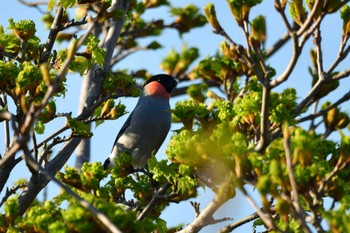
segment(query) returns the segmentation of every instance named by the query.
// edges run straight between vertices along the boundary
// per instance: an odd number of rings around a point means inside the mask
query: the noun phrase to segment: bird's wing
[[[125,131],[130,125],[133,113],[133,111],[129,116],[120,130],[117,136],[113,145],[114,146]]]

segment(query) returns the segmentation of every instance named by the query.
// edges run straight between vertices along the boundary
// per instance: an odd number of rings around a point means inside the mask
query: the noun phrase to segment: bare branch
[[[337,57],[333,63],[330,67],[327,72],[327,76],[328,75],[330,76],[331,74],[339,64],[339,63],[345,59],[350,51],[350,46],[349,46],[344,50],[346,44],[349,38],[350,37],[346,36],[342,39],[339,50]]]
[[[261,113],[260,136],[260,138],[258,143],[255,148],[256,151],[259,151],[264,150],[269,143],[270,140],[269,135],[269,110],[270,100],[271,90],[269,86],[269,82],[267,79],[264,86],[263,84],[262,100]]]
[[[113,66],[130,55],[134,54],[135,52],[142,51],[146,51],[149,49],[145,47],[138,47],[138,46],[127,50],[125,51],[124,49],[123,53],[117,53],[111,60],[110,64],[111,68]]]
[[[336,165],[331,172],[330,172],[324,177],[320,183],[318,188],[318,192],[320,192],[324,191],[325,187],[326,184],[331,181],[331,179],[341,171],[347,167],[349,163],[349,161],[344,161],[343,158],[339,158],[337,163]]]
[[[275,229],[275,227],[271,217],[269,214],[265,214],[258,206],[254,200],[248,193],[243,186],[239,189],[250,204],[255,210],[256,212],[264,223],[265,223],[268,229]]]
[[[277,51],[291,39],[289,38],[291,38],[289,33],[285,33],[277,42],[268,49],[265,52],[265,56],[268,58],[275,54],[276,50]]]
[[[111,19],[110,26],[110,27],[107,33],[103,48],[105,49],[106,53],[104,67],[104,71],[109,73],[110,69],[110,65],[113,53],[117,43],[121,30],[122,27],[124,23],[124,16],[123,18],[117,19]],[[122,10],[126,13],[127,9],[128,9],[129,1],[127,0],[113,0],[110,9],[112,11],[119,10],[117,9]]]
[[[57,35],[59,31],[59,27],[61,26],[61,23],[64,11],[62,7],[59,7],[53,22],[51,26],[51,29],[47,40],[46,45],[43,51],[42,55],[40,59],[40,63],[43,63],[48,61],[49,57],[56,39]]]
[[[220,219],[218,220],[213,218],[214,213],[224,204],[224,202],[221,196],[220,198],[217,194],[212,201],[199,213],[199,206],[195,207],[196,217],[193,221],[193,222],[188,225],[183,229],[177,232],[180,233],[191,233],[198,232],[203,228],[206,226],[217,223],[223,221],[229,220],[229,218]]]
[[[325,79],[324,73],[323,62],[323,58],[321,42],[322,39],[320,31],[320,28],[318,27],[315,32],[314,41],[314,42],[316,46],[316,50],[317,60],[316,65],[317,63],[317,68],[318,78],[323,80],[324,79]]]
[[[46,12],[42,10],[41,10],[39,6],[42,5],[46,5],[47,7],[48,2],[46,1],[29,2],[27,2],[23,0],[16,0],[18,1],[24,5],[28,6],[29,7],[33,7],[37,9],[40,13],[45,14]]]
[[[15,142],[10,148],[4,155],[2,159],[0,161],[0,168],[6,164],[7,164],[8,160],[13,158],[15,155],[20,149],[20,148]]]
[[[326,14],[321,14],[310,28],[304,32],[301,36],[300,42],[298,46],[302,48],[306,42],[314,32],[317,28],[319,28],[320,25],[325,15]],[[299,34],[298,36],[300,36]]]
[[[314,17],[318,9],[316,8],[320,7],[318,5],[320,4],[320,0],[316,0],[313,5],[313,7],[305,22],[301,26],[297,33],[298,36],[302,35],[305,32],[309,29],[311,25],[314,21]],[[319,17],[320,19],[320,16]]]
[[[220,233],[226,233],[231,232],[235,229],[249,222],[259,218],[259,215],[256,213],[254,213],[242,219],[224,227],[217,232]]]
[[[17,152],[20,148],[18,144],[19,143],[16,143],[12,144],[9,150],[5,153],[3,157],[0,161],[0,192],[2,191],[6,183],[13,168],[18,164],[19,160],[16,160],[14,157]]]
[[[350,69],[346,69],[348,70],[345,70],[334,75],[332,77],[333,80],[341,80],[339,79],[347,78],[350,74]]]
[[[62,24],[59,28],[58,26],[58,31],[62,31],[68,28],[76,26],[80,26],[85,24],[87,23],[86,16],[81,19],[82,20],[76,21],[73,19],[67,22],[63,25]]]
[[[19,184],[15,186],[10,188],[9,190],[7,187],[6,192],[0,203],[0,207],[4,204],[11,195],[15,194],[18,190],[23,188],[27,186],[26,185],[24,182],[23,184]]]
[[[288,65],[284,71],[280,76],[275,79],[271,81],[270,85],[271,87],[275,87],[287,80],[292,72],[299,58],[299,57],[301,50],[301,49],[298,44],[298,38],[294,32],[290,32],[292,33],[290,35],[292,40],[293,46],[293,52],[292,56]]]
[[[275,0],[275,5],[274,3],[275,8],[279,14],[280,14],[285,25],[288,31],[288,35],[289,34],[293,31],[292,27],[289,22],[286,15],[284,10],[285,10],[282,6],[280,1],[279,0]]]
[[[346,101],[350,100],[350,91],[345,94],[337,101],[328,107],[319,111],[319,112],[312,114],[309,115],[296,120],[300,123],[308,120],[314,119],[320,116],[321,116],[329,111],[329,110],[338,106]]]
[[[43,1],[31,2],[27,2],[23,0],[16,0],[23,4],[30,7],[36,7],[40,5],[47,5],[48,3],[47,1]]]

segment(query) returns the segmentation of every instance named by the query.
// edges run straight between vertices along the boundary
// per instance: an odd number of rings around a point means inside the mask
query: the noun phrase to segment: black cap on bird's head
[[[144,82],[143,87],[144,87],[148,84],[155,81],[161,83],[169,94],[171,93],[173,89],[177,86],[178,82],[171,76],[166,74],[160,74],[153,76]]]

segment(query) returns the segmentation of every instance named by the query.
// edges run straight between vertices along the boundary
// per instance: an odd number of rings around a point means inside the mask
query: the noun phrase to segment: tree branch
[[[300,53],[301,51],[301,47],[299,47],[298,42],[298,38],[294,32],[291,32],[290,35],[293,45],[293,53],[288,65],[282,74],[278,77],[270,82],[270,85],[272,88],[277,86],[287,80],[292,72],[299,58]]]
[[[263,84],[262,100],[261,113],[260,136],[260,138],[258,143],[255,148],[255,151],[260,151],[264,150],[269,143],[270,139],[269,134],[269,110],[270,100],[271,90],[269,86],[269,82],[267,79],[264,86]]]
[[[288,125],[284,125],[283,134],[283,146],[285,151],[286,161],[286,167],[288,172],[290,184],[291,186],[291,195],[292,203],[296,211],[296,216],[304,231],[305,232],[311,233],[311,232],[305,221],[305,213],[302,207],[301,206],[298,193],[296,180],[295,179],[292,161],[290,147],[290,138]]]
[[[193,222],[188,225],[183,229],[177,232],[178,233],[193,233],[198,232],[203,228],[206,226],[217,223],[219,221],[223,221],[228,220],[227,218],[218,220],[213,219],[213,215],[224,203],[224,202],[220,196],[216,195],[212,201],[201,211],[203,212],[199,212],[199,207],[195,207],[196,217],[193,221]]]
[[[222,228],[217,232],[219,233],[226,233],[231,232],[235,229],[249,222],[259,218],[259,215],[256,213],[254,213],[244,218],[233,223]]]
[[[279,40],[268,49],[265,51],[265,55],[267,59],[268,58],[275,54],[275,52],[279,51],[279,49],[287,43],[290,39],[291,38],[289,33],[285,33]]]
[[[112,4],[109,11],[122,10],[124,11],[124,17],[123,17],[119,19],[111,19],[110,26],[110,27],[107,33],[103,48],[105,49],[106,53],[104,67],[104,71],[109,73],[110,69],[110,65],[113,53],[117,43],[122,27],[124,23],[124,20],[129,3],[129,0],[112,0]]]
[[[320,116],[321,116],[329,111],[329,110],[338,106],[344,102],[350,100],[350,91],[345,94],[337,101],[328,107],[319,111],[319,112],[312,114],[309,115],[296,120],[298,121],[296,122],[300,123],[305,121],[314,119]]]
[[[95,21],[98,19],[94,19],[88,28],[84,36],[76,43],[75,50],[70,52],[69,55],[64,62],[58,74],[53,83],[49,86],[48,90],[43,99],[39,107],[32,105],[26,116],[25,121],[22,127],[22,132],[24,135],[28,133],[34,123],[38,118],[42,110],[48,102],[51,97],[55,94],[55,91],[59,84],[61,78],[65,76],[67,72],[69,63],[70,63],[76,50],[82,45],[96,24]],[[40,175],[32,175],[29,182],[26,190],[22,194],[19,199],[19,205],[20,213],[24,215],[24,213],[41,190],[46,186],[49,181],[46,176]],[[62,168],[78,145],[82,138],[74,138],[64,144],[60,152],[49,162],[47,164],[45,168],[46,172],[53,175]],[[92,96],[89,103],[85,106],[89,107],[92,105],[94,96],[98,96],[99,90],[97,90],[94,92],[88,93]],[[99,82],[102,82],[102,80],[95,80]]]
[[[162,187],[154,193],[151,200],[148,204],[138,216],[137,219],[137,221],[142,221],[146,216],[148,212],[153,209],[156,203],[160,198],[167,190],[171,185],[169,184],[171,183],[167,183],[162,186],[164,187]]]
[[[6,202],[11,195],[15,194],[18,190],[23,188],[26,187],[26,184],[19,184],[9,189],[7,187],[6,192],[0,203],[0,207]]]
[[[34,159],[31,155],[29,149],[28,149],[26,144],[22,145],[23,150],[25,159],[28,165],[31,169],[35,170],[37,174],[40,172],[42,176],[45,176],[46,180],[52,180],[66,192],[70,195],[75,199],[76,199],[81,206],[89,210],[97,221],[100,226],[106,231],[104,232],[115,233],[123,233],[109,220],[110,219],[93,206],[78,195],[65,185],[54,177],[54,174],[52,174],[45,169],[42,168]]]
[[[104,66],[102,70],[96,63],[89,71],[84,80],[81,90],[80,102],[79,107],[79,113],[83,111],[87,106],[91,107],[95,101],[99,98],[100,92],[101,87],[104,79],[112,67],[110,66],[112,57],[124,22],[124,17],[115,19],[113,18],[110,19],[110,25],[104,42],[103,47],[106,52],[104,60]],[[79,170],[83,163],[90,161],[90,139],[84,139],[78,147],[76,153],[77,151],[76,162],[76,166]],[[113,0],[110,8],[108,9],[111,11],[122,10],[126,13],[129,4],[129,0]]]
[[[40,59],[40,63],[44,63],[48,61],[49,57],[56,39],[57,35],[59,31],[59,27],[61,26],[61,23],[63,15],[64,12],[63,7],[59,7],[57,13],[51,26],[51,28],[46,44]]]
[[[303,23],[297,33],[298,36],[304,34],[310,27],[313,22],[314,24],[314,17],[318,9],[317,10],[319,3],[320,5],[320,0],[316,0],[313,5],[313,7],[305,22]]]
[[[331,74],[334,70],[339,64],[339,63],[345,59],[350,51],[350,46],[349,46],[344,50],[346,44],[349,38],[348,36],[345,36],[342,40],[340,44],[340,46],[339,51],[337,57],[333,63],[330,67],[327,72],[327,75],[331,75]]]
[[[266,224],[268,230],[269,229],[275,229],[274,223],[270,215],[266,214],[261,210],[253,199],[248,193],[243,186],[238,190],[240,190],[250,204],[255,210],[256,212],[264,223]]]

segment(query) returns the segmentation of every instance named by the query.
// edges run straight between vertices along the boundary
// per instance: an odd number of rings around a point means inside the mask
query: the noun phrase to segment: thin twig
[[[301,26],[297,33],[298,36],[302,35],[305,32],[309,29],[311,25],[314,21],[314,17],[318,9],[317,10],[319,3],[320,5],[320,0],[316,0],[313,5],[313,7],[305,22]]]
[[[141,51],[145,51],[150,50],[146,47],[143,47],[138,46],[131,48],[127,50],[120,49],[122,50],[119,50],[124,52],[122,53],[120,52],[115,55],[111,60],[110,65],[110,67],[114,66],[114,65],[124,59],[130,55],[134,54],[136,52]]]
[[[299,56],[301,52],[301,47],[299,47],[298,42],[298,38],[294,32],[291,32],[290,35],[292,40],[293,48],[293,53],[290,59],[289,63],[283,73],[278,77],[270,82],[270,86],[273,87],[275,87],[279,85],[288,79],[294,68],[300,56]]]
[[[219,233],[226,233],[231,232],[235,229],[249,222],[259,218],[259,215],[257,213],[253,213],[253,214],[247,216],[242,219],[239,220],[222,228],[217,232]]]
[[[81,19],[82,20],[76,21],[73,19],[65,23],[65,24],[58,27],[58,31],[62,31],[68,28],[76,26],[80,26],[86,24],[87,24],[88,21],[86,20],[86,16]]]
[[[19,184],[15,186],[10,188],[9,190],[7,187],[6,192],[0,203],[0,207],[6,202],[11,195],[15,194],[18,190],[23,188],[26,187],[27,184],[26,183],[20,184]]]
[[[349,38],[347,35],[346,37],[342,39],[339,50],[337,57],[333,63],[330,67],[327,72],[328,75],[330,75],[340,63],[342,61],[345,59],[350,51],[350,46],[349,46],[344,50],[346,44]]]
[[[16,153],[20,150],[20,148],[18,144],[19,143],[14,143],[4,155],[2,159],[0,161],[0,167],[4,166],[7,162],[10,159],[14,157]]]
[[[164,194],[171,185],[171,184],[167,182],[167,183],[162,186],[159,190],[154,193],[152,198],[150,202],[148,204],[138,216],[137,219],[137,221],[142,221],[146,216],[148,212],[154,208],[156,203],[160,198],[160,196]]]
[[[274,55],[276,53],[274,52],[280,51],[278,50],[290,40],[290,38],[291,38],[289,33],[288,32],[283,35],[282,36],[278,41],[265,51],[265,57],[268,58]]]
[[[40,5],[47,5],[48,3],[47,1],[43,1],[31,2],[27,2],[23,0],[16,0],[23,4],[30,7],[36,7]]]
[[[331,172],[328,173],[322,180],[319,185],[318,190],[319,193],[323,191],[325,186],[331,179],[333,177],[345,168],[347,167],[348,163],[344,162],[339,162],[341,161],[339,158],[338,162]]]
[[[192,222],[183,229],[177,232],[178,233],[191,233],[198,232],[203,228],[206,226],[220,222],[229,220],[229,218],[216,219],[215,220],[213,216],[216,211],[224,204],[224,202],[220,196],[216,195],[212,201],[200,212],[199,210],[199,206],[195,207],[196,217]]]
[[[248,193],[243,186],[239,189],[250,204],[254,209],[261,219],[266,225],[269,230],[271,229],[275,229],[275,227],[272,219],[270,215],[264,213],[258,206],[254,200]]]
[[[285,13],[285,8],[282,7],[280,0],[275,0],[275,8],[279,14],[280,14],[285,25],[289,34],[290,35],[293,30],[293,29],[287,18],[286,14]]]
[[[329,111],[329,110],[338,106],[344,102],[350,100],[350,91],[345,94],[337,101],[328,107],[319,111],[319,112],[312,114],[308,115],[308,116],[297,119],[297,121],[298,123],[305,122],[305,121],[314,119],[320,116],[321,116]]]
[[[306,42],[314,32],[320,25],[325,15],[326,14],[321,14],[310,28],[303,33],[300,40],[299,47],[303,47]],[[300,36],[299,33],[298,36]]]
[[[60,27],[62,20],[63,14],[64,12],[63,7],[59,7],[53,22],[51,26],[51,28],[46,44],[41,57],[40,59],[40,63],[43,63],[48,61],[49,57],[56,39],[57,35],[59,31],[58,28]]]
[[[32,133],[33,149],[34,154],[34,158],[37,162],[38,160],[38,149],[36,137],[34,130],[33,128]]]
[[[332,76],[333,81],[334,80],[338,80],[349,77],[350,73],[350,69],[348,69],[343,71],[342,71]]]

